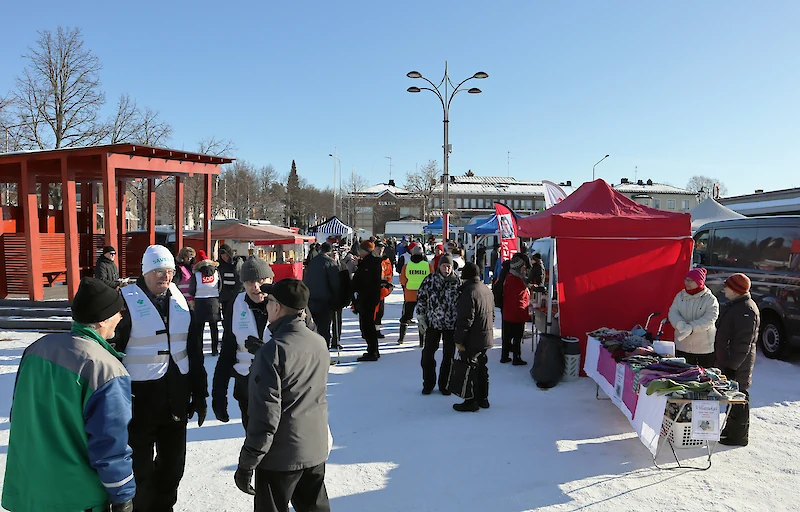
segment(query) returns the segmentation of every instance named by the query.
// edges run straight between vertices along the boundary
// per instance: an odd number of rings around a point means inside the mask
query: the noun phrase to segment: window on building
[[[401,217],[413,216],[416,217],[421,217],[421,207],[400,207],[399,212]]]
[[[520,203],[519,199],[514,199],[513,202],[513,208],[515,209],[519,209],[519,203]]]
[[[689,208],[689,200],[682,200],[681,203],[682,204],[681,209],[684,210],[688,210]]]
[[[435,199],[434,197],[434,207],[439,207],[441,205],[440,198],[436,197]]]
[[[653,207],[657,209],[660,209],[661,207],[661,200],[659,199],[653,199]]]
[[[668,199],[667,202],[667,209],[670,210],[675,210],[676,205],[676,201],[673,199]]]
[[[462,198],[456,198],[456,208],[462,208]]]
[[[529,199],[525,201],[526,205],[525,204],[525,209],[530,210],[534,209],[533,208],[534,201],[531,199]]]
[[[486,206],[484,206],[485,203],[484,198],[479,198],[478,201],[478,208],[482,209]]]
[[[545,203],[543,199],[542,200],[536,199],[534,202],[534,209],[537,211],[544,209],[545,205]]]
[[[470,201],[470,207],[473,209],[477,208],[477,198],[471,198]]]
[[[758,256],[755,227],[745,227],[743,228],[735,228],[715,229],[710,265],[723,267],[743,269],[754,269],[754,263]]]

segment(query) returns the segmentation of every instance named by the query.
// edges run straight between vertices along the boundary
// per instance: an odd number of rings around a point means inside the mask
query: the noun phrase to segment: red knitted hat
[[[732,275],[725,280],[724,285],[729,288],[737,294],[742,295],[750,291],[751,281],[745,274],[737,273]]]
[[[702,268],[694,268],[687,273],[685,277],[691,279],[696,282],[698,286],[703,287],[705,282],[707,273],[706,269]]]
[[[198,251],[197,252],[197,260],[200,261],[208,260],[209,259],[207,256],[206,252],[204,250],[200,250]]]
[[[374,250],[375,246],[373,242],[368,240],[366,240],[361,243],[360,247],[365,250],[370,252]]]

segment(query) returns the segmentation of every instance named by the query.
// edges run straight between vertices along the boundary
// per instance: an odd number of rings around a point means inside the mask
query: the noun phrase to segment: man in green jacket
[[[17,375],[11,415],[10,437],[1,506],[12,512],[74,512],[93,511],[132,512],[136,487],[132,470],[131,449],[128,445],[128,424],[131,419],[131,394],[130,377],[119,359],[120,355],[107,342],[114,334],[124,302],[119,293],[96,278],[84,278],[81,283],[72,305],[73,321],[72,332],[47,335],[29,346],[24,352]]]

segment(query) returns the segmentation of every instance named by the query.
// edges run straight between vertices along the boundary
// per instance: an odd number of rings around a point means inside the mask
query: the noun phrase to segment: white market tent
[[[308,233],[315,233],[318,240],[325,241],[326,238],[332,236],[348,236],[353,234],[353,229],[340,221],[335,215],[320,224],[309,228]]]
[[[710,222],[738,218],[743,218],[744,216],[722,205],[710,197],[689,211],[692,221],[691,227],[693,233],[703,225]]]

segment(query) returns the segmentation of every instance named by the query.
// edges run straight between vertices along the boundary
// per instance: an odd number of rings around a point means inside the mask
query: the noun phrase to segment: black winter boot
[[[521,355],[521,341],[515,341],[513,344],[513,360],[512,365],[517,366],[521,366],[528,365],[526,361],[522,360]]]
[[[480,408],[479,404],[475,400],[469,399],[471,400],[466,400],[460,404],[453,404],[453,409],[459,412],[477,412]]]
[[[399,335],[398,344],[402,344],[404,341],[404,337],[405,337],[408,325],[404,323],[400,323],[400,330]]]

